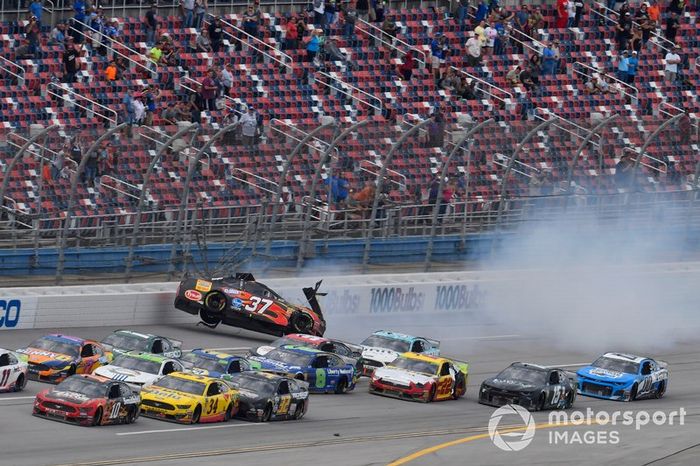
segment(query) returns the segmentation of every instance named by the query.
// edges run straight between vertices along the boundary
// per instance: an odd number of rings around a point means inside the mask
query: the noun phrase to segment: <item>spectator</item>
[[[210,69],[207,73],[207,75],[202,82],[202,89],[200,94],[205,105],[204,109],[211,111],[216,110],[216,97],[218,89],[215,79],[216,75],[214,70]]]
[[[413,56],[413,52],[410,50],[403,56],[403,61],[397,68],[400,75],[402,79],[406,81],[410,81],[414,70],[417,66],[416,61]]]
[[[136,125],[141,126],[143,123],[145,115],[145,106],[143,102],[143,95],[140,93],[136,93],[133,100],[134,116],[134,120]]]
[[[125,117],[125,121],[128,125],[127,133],[130,137],[132,133],[132,127],[136,121],[135,116],[135,110],[133,93],[131,89],[127,89],[126,93],[122,101],[124,109]]]
[[[643,32],[641,28],[635,25],[634,25],[632,30],[632,34],[631,38],[629,42],[629,48],[633,51],[641,52],[641,48],[643,44]]]
[[[631,157],[630,154],[624,153],[617,164],[616,163],[614,178],[617,189],[627,190],[630,187],[633,177],[634,162]]]
[[[369,0],[357,0],[356,4],[356,8],[358,17],[364,21],[368,21],[369,17]]]
[[[397,25],[390,15],[387,15],[385,18],[381,28],[383,32],[382,39],[386,42],[393,45],[398,29]]]
[[[70,144],[64,144],[62,148],[55,154],[51,162],[51,175],[53,180],[58,180],[60,174],[63,169],[65,164],[65,160],[66,152],[70,150]]]
[[[521,65],[516,65],[515,68],[511,69],[506,75],[506,81],[509,85],[514,87],[520,84],[520,74],[522,70],[520,66]]]
[[[434,77],[437,83],[441,76],[441,67],[444,66],[449,50],[446,37],[438,33],[431,43],[431,61]]]
[[[38,48],[40,44],[40,24],[36,17],[32,16],[29,20],[28,24],[25,27],[26,38],[29,46],[29,52],[34,56],[36,56],[38,52]]]
[[[481,20],[474,29],[474,32],[481,43],[481,47],[485,46],[487,40],[485,31],[487,26],[487,24],[485,20]]]
[[[145,113],[144,124],[147,126],[152,126],[155,113],[157,110],[157,101],[160,96],[160,92],[158,86],[152,85],[145,89],[143,95],[145,102]]]
[[[535,85],[539,85],[539,76],[542,72],[542,64],[540,56],[536,54],[532,54],[528,63],[528,70],[530,74],[531,79]],[[522,76],[520,81],[523,81]]]
[[[73,26],[77,31],[82,32],[84,28],[83,28],[86,18],[86,4],[84,0],[74,0],[73,4],[74,18],[74,22]],[[82,42],[82,36],[79,34],[76,35],[79,37],[75,37],[75,41],[79,43]]]
[[[445,126],[445,122],[444,117],[440,109],[436,109],[435,113],[433,115],[433,120],[428,126],[428,134],[427,147],[437,147],[441,148],[444,144]]]
[[[225,127],[232,125],[236,125],[233,129],[226,132],[223,138],[224,144],[228,145],[232,145],[237,144],[237,134],[239,130],[239,118],[234,110],[230,110],[224,118],[222,126]]]
[[[573,0],[567,0],[567,6],[566,4],[567,12],[567,19],[566,28],[570,28],[574,26],[575,18],[577,9],[576,4]]]
[[[384,20],[385,8],[386,4],[385,4],[384,0],[371,0],[371,11],[374,11],[374,17],[373,21],[377,23],[382,23]]]
[[[617,25],[616,26],[616,35],[618,46],[619,52],[628,48],[628,42],[632,35],[632,25],[633,27],[631,16],[629,12],[622,14],[621,11],[621,15]]]
[[[330,31],[330,27],[336,22],[337,18],[338,9],[337,7],[336,0],[328,0],[325,4],[324,19],[325,23],[324,27],[328,34]]]
[[[197,36],[195,46],[196,52],[212,52],[212,47],[208,29],[204,28],[200,32]]]
[[[538,35],[538,30],[545,27],[545,22],[544,17],[539,6],[536,6],[530,15],[528,20],[529,24],[528,28],[531,36],[537,39],[539,34]]]
[[[258,38],[258,31],[259,25],[261,18],[261,14],[260,10],[249,4],[246,11],[243,16],[243,28],[246,33],[254,37]]]
[[[62,59],[64,67],[64,73],[63,82],[68,83],[74,83],[76,79],[76,75],[80,68],[80,64],[78,60],[80,56],[80,45],[76,43],[69,37],[67,49],[63,53],[63,57]]]
[[[306,48],[307,53],[306,57],[308,62],[312,62],[314,61],[321,46],[321,41],[319,37],[320,29],[314,29],[308,42]]]
[[[344,172],[339,176],[333,175],[330,180],[327,179],[323,182],[327,185],[330,185],[331,197],[331,201],[336,209],[341,208],[347,199],[349,192],[349,183]]]
[[[373,181],[367,180],[364,185],[363,189],[356,193],[352,197],[352,204],[360,208],[368,208],[372,206],[376,191],[376,187]]]
[[[163,111],[161,115],[162,120],[164,120],[166,124],[171,125],[175,125],[179,121],[186,121],[188,118],[185,120],[179,120],[180,113],[179,112],[180,104],[179,102],[176,104],[171,101]]]
[[[42,24],[43,6],[41,0],[32,0],[29,6],[29,11],[30,15],[36,19],[36,21],[40,29]]]
[[[194,16],[195,0],[180,0],[180,8],[182,13],[183,21],[183,27],[188,28],[192,27],[194,22]]]
[[[482,44],[473,30],[467,33],[469,38],[465,45],[467,49],[467,64],[472,67],[479,66],[481,62],[481,50]]]
[[[100,177],[110,175],[113,173],[115,161],[114,155],[114,151],[113,147],[111,143],[107,142],[100,152],[98,159],[97,170],[97,177]]]
[[[666,54],[665,59],[665,77],[666,81],[671,83],[675,81],[677,77],[678,71],[678,66],[681,62],[681,58],[679,54],[680,48],[677,44],[673,49]]]
[[[651,32],[655,29],[655,25],[650,19],[648,12],[648,5],[646,2],[641,4],[640,8],[637,11],[634,16],[634,21],[640,25],[642,32],[643,44],[647,42],[650,36]]]
[[[296,19],[292,16],[287,22],[285,26],[285,39],[284,46],[285,50],[296,50],[298,47],[298,41],[299,35],[297,27]]]
[[[556,17],[555,28],[565,28],[568,23],[568,4],[569,4],[568,0],[556,0]]]
[[[476,80],[467,81],[467,77],[462,77],[458,85],[455,89],[455,92],[459,95],[461,99],[469,100],[473,100],[477,98],[476,92]]]
[[[149,9],[145,16],[144,22],[144,26],[146,30],[146,42],[147,46],[152,47],[154,44],[156,35],[159,25],[157,14],[157,8],[155,4],[152,4]]]
[[[618,79],[624,82],[628,82],[629,77],[628,73],[629,69],[629,62],[628,51],[624,50],[618,58]]]
[[[668,11],[678,16],[682,15],[685,9],[686,5],[686,0],[670,0],[668,8]]]
[[[324,26],[325,14],[324,16],[325,10],[325,4],[324,0],[313,0],[312,5],[314,16],[313,22],[316,28],[323,28]]]
[[[213,52],[218,53],[223,43],[223,31],[219,17],[214,17],[212,21],[208,27],[209,37],[211,41],[212,49]]]
[[[162,43],[159,42],[154,45],[149,52],[149,57],[153,63],[157,65],[161,61],[162,55],[163,57]]]
[[[495,46],[495,41],[498,35],[498,32],[495,27],[492,27],[489,23],[484,30],[485,42],[483,45],[486,49],[486,52],[489,53],[493,52],[494,44]]]
[[[243,144],[249,148],[253,147],[255,143],[258,124],[258,119],[254,108],[249,105],[246,113],[241,116],[240,121]]]
[[[231,64],[227,62],[221,71],[220,76],[220,81],[222,88],[224,96],[230,96],[230,92],[233,84],[233,75],[231,71]]]
[[[65,46],[66,38],[65,32],[66,30],[66,24],[61,22],[56,25],[53,29],[50,35],[49,45],[56,45]]]
[[[115,60],[110,60],[109,64],[105,70],[105,76],[107,81],[109,82],[113,82],[117,80],[118,69]]]
[[[82,149],[78,140],[77,135],[72,138],[70,149],[70,156],[73,161],[77,164],[81,163],[82,155]],[[65,168],[65,163],[64,166]]]
[[[521,71],[519,75],[519,79],[528,92],[531,92],[535,87],[538,82],[536,79],[536,75],[532,73],[532,71],[528,68],[526,68]]]
[[[486,0],[480,0],[475,15],[475,22],[478,24],[482,21],[486,19],[487,15],[488,15],[489,9],[485,1]]]
[[[629,57],[627,67],[628,67],[627,72],[627,79],[625,82],[633,86],[637,71],[639,62],[638,57],[638,52],[633,50],[631,57]]]
[[[578,28],[580,24],[580,21],[583,15],[584,9],[584,5],[583,0],[574,0],[573,2],[575,7],[574,14],[575,14],[573,23],[573,27],[574,27]],[[568,0],[571,1],[573,0]]]
[[[651,4],[647,7],[647,12],[650,19],[654,24],[655,28],[659,24],[661,15],[659,6],[657,0],[651,0]]]
[[[197,30],[201,30],[204,23],[204,19],[206,15],[208,7],[207,0],[196,0],[195,4],[194,15],[194,26]]]
[[[304,37],[307,31],[307,25],[305,20],[303,16],[301,15],[300,14],[297,18],[297,27],[298,41],[304,41]]]
[[[558,70],[559,65],[560,55],[558,45],[558,41],[551,41],[548,46],[544,48],[542,55],[542,75],[556,75]]]
[[[458,24],[462,27],[464,26],[468,17],[469,10],[470,6],[470,0],[457,0],[457,9],[456,13]]]
[[[161,61],[163,65],[170,66],[178,66],[179,64],[178,48],[174,46],[173,41],[164,41],[162,48],[163,55]]]
[[[677,32],[680,26],[680,24],[677,13],[671,12],[666,20],[666,24],[665,35],[666,39],[673,43],[676,43],[676,38]]]
[[[82,182],[89,186],[94,186],[97,174],[98,162],[98,158],[99,154],[94,149],[89,155],[85,165],[85,168],[83,172],[83,177]]]

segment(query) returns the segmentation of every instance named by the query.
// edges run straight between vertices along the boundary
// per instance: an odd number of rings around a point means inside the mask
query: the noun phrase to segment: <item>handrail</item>
[[[244,113],[238,109],[239,102],[238,102],[233,98],[227,95],[223,95],[224,99],[224,105],[228,111],[232,111],[237,114],[240,118]],[[196,89],[194,89],[182,83],[182,80],[179,84],[180,87],[185,89],[193,93],[197,93]],[[200,85],[200,82],[188,76],[186,76],[184,80],[190,82]],[[231,102],[232,106],[228,106],[227,102]]]
[[[9,201],[13,205],[12,209],[14,212],[18,212],[25,215],[30,216],[31,212],[30,211],[22,210],[18,208],[18,202],[12,198],[6,195],[5,194],[4,199],[5,201]],[[4,201],[0,206],[1,207],[5,209],[10,210],[10,207],[5,205]]]
[[[623,89],[621,89],[622,93],[631,98],[638,100],[638,96],[639,92],[637,88],[626,83],[613,76],[601,71],[594,67],[577,61],[572,64],[572,70],[577,73],[586,76],[591,77],[591,75],[575,70],[576,65],[580,66],[611,79],[621,85],[632,90],[634,93],[634,95],[627,92]]]
[[[254,46],[233,34],[230,33],[222,28],[222,32],[243,45],[248,46],[268,57],[290,70],[293,70],[293,61],[292,57],[273,46],[251,35],[227,21],[219,17],[220,22],[225,25],[244,35],[255,42],[264,45],[265,47],[283,58],[283,59],[274,56],[259,48]],[[215,17],[217,16],[207,12],[207,16]],[[206,24],[210,22],[206,19],[202,22]]]
[[[116,126],[118,119],[118,113],[114,110],[97,102],[69,89],[66,84],[59,85],[53,82],[49,82],[46,88],[46,92],[62,99],[65,101],[70,101],[72,104],[91,112],[111,122]],[[113,114],[114,114],[114,119],[110,118],[106,115],[99,113],[93,107],[92,109],[79,104],[75,100],[71,100],[64,95],[51,91],[52,86],[69,93],[74,96],[76,96],[88,101],[94,106],[100,107]]]
[[[251,182],[246,179],[235,176],[231,173],[231,178],[239,181],[243,183],[261,190],[270,194],[276,194],[276,190],[272,190],[264,187],[258,184]],[[237,171],[249,176],[262,180],[276,187],[279,185],[275,182],[248,171],[244,170],[240,168],[235,168],[231,171],[235,172]]]
[[[512,31],[516,30],[517,29],[512,29],[510,34],[509,37],[511,39],[534,52],[536,55],[540,55],[541,51],[524,41],[519,39],[517,39],[512,35]],[[527,35],[521,32],[523,31],[518,31],[525,35]]]
[[[424,56],[422,61],[416,58],[416,60],[420,62],[425,66],[428,64],[428,60],[427,55],[424,51],[402,40],[397,37],[393,37],[393,40],[408,48],[410,50]],[[379,31],[380,33],[379,37],[382,37],[386,33],[380,28],[358,17],[356,21],[372,29]],[[377,36],[363,29],[357,28],[359,30],[377,39]],[[389,45],[393,48],[405,54],[406,52],[403,51],[398,47],[392,44]],[[387,42],[383,39],[379,39],[383,42]]]
[[[657,171],[661,173],[667,173],[667,163],[648,154],[644,152],[643,156],[652,160],[664,166],[664,171],[650,164],[644,162],[640,160],[640,165],[644,166],[650,169]],[[639,155],[639,151],[629,147],[625,147],[622,152],[629,152],[633,154],[638,157]]]
[[[501,153],[495,153],[493,159],[493,163],[498,166],[507,167],[507,163],[502,162],[502,160],[508,161],[511,158]],[[519,160],[515,160],[514,163],[527,168],[539,174],[541,170],[535,167],[525,163]],[[527,173],[519,170],[514,167],[511,170],[524,176],[530,178],[534,176]]]
[[[482,79],[463,70],[457,68],[451,65],[450,68],[470,78],[470,79],[475,80],[479,83],[481,83],[506,95],[511,102],[514,96],[509,92],[502,88],[494,84],[488,82]],[[480,88],[481,90],[495,99],[498,100],[504,104],[508,103],[505,98],[500,97],[490,91],[486,89]]]
[[[42,5],[42,10],[50,13],[51,17],[51,27],[55,26],[54,17],[55,3],[51,0],[45,0],[45,3],[49,3],[51,7],[50,9]]]
[[[19,69],[22,75],[19,75],[11,71],[7,68],[1,65],[0,64],[0,69],[4,70],[8,73],[19,79],[18,84],[23,87],[25,80],[26,72],[25,68],[18,64],[8,59],[1,55],[0,54],[0,59],[14,67]]]
[[[544,112],[551,117],[561,120],[566,123],[578,129],[587,133],[591,133],[591,130],[575,123],[574,122],[559,115],[545,108],[540,107],[535,110],[540,110]],[[552,126],[553,126],[574,136],[580,139],[585,139],[586,137],[553,123]],[[544,117],[535,113],[534,117],[542,121],[546,121]],[[595,146],[599,146],[599,142],[591,141],[589,142]],[[599,140],[601,135],[598,135]]]
[[[611,9],[599,2],[595,2],[596,5],[603,10],[611,13],[619,18],[619,12]],[[672,42],[654,31],[650,31],[651,36],[661,40],[675,46],[675,43]],[[594,12],[608,20],[613,22],[619,25],[619,20],[616,20],[611,17],[597,11],[593,9],[590,10]],[[658,42],[650,41],[668,53],[671,49],[665,47]],[[632,21],[633,24],[641,28],[641,26],[637,21]]]
[[[274,127],[274,123],[279,123],[303,134],[303,136],[307,136],[308,133],[299,128],[292,124],[288,123],[281,119],[273,118],[270,122],[269,126],[271,130],[275,131],[284,135],[298,142],[303,140],[280,129]],[[311,149],[323,153],[325,149],[315,146],[307,142],[305,145]],[[322,146],[326,147],[330,144],[315,136],[311,138],[316,142],[320,143]],[[338,150],[336,147],[336,153]]]
[[[522,36],[523,36],[533,42],[533,43],[538,45],[543,49],[547,47],[547,45],[539,40],[533,37],[518,29],[513,28],[511,31],[511,38],[513,32],[517,32]],[[536,51],[539,53],[543,52],[540,50],[541,51]],[[532,48],[536,50],[534,47],[530,47]],[[525,43],[524,41],[521,42]]]
[[[387,176],[388,181],[394,184],[398,185],[399,188],[405,190],[407,187],[407,177],[399,172],[391,169],[387,169],[387,175],[393,175],[403,179],[403,183],[391,179],[391,176]],[[379,175],[379,172],[373,172],[369,169],[362,166],[363,162],[364,163],[371,165],[381,170],[381,166],[379,163],[373,162],[369,160],[361,160],[359,167],[361,171],[364,171],[373,175],[376,177]]]
[[[146,126],[142,126],[141,128],[140,137],[143,137],[159,145],[163,145],[166,141],[160,141],[153,137],[145,135],[143,131],[150,131],[164,137],[165,137],[166,140],[169,136],[165,133],[153,127]]]
[[[131,48],[124,43],[107,36],[101,32],[84,23],[83,22],[83,27],[93,32],[100,34],[102,38],[106,38],[113,44],[115,43],[122,47],[131,53],[138,56],[148,64],[148,66],[140,63],[137,61],[116,50],[114,45],[107,47],[130,62],[144,69],[153,75],[157,75],[158,65],[152,61],[149,57]],[[83,32],[76,29],[72,26],[69,28],[79,33],[84,37],[92,42],[92,38]]]
[[[332,75],[322,71],[317,71],[314,73],[325,77],[330,81],[327,83],[322,80],[316,79],[314,81],[332,89],[330,90],[335,90],[348,96],[352,99],[362,103],[382,113],[383,109],[383,103],[381,99],[363,90],[344,81],[333,73],[333,77]],[[329,83],[332,80],[337,81],[341,85],[366,96],[370,99],[374,99],[378,104],[378,106],[373,104],[354,95],[350,92],[344,89],[340,89]]]
[[[679,111],[680,113],[684,113],[685,111],[683,109],[664,101],[662,101],[660,105],[660,107],[664,106],[664,105],[672,108]],[[691,118],[691,126],[695,127],[697,129],[695,130],[700,129],[700,123],[693,123],[694,118]],[[661,108],[659,108],[659,112],[663,113],[669,116],[674,116],[676,115],[666,111]]]
[[[101,181],[100,186],[104,187],[104,188],[113,190],[124,195],[138,200],[139,196],[129,193],[114,186],[110,186],[109,184],[105,184],[104,181]],[[140,191],[139,187],[126,182],[110,175],[101,175],[101,180],[105,178],[112,180],[117,183],[123,184],[135,190]]]

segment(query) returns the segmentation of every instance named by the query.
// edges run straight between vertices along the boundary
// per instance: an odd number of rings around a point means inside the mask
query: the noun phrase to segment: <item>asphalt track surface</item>
[[[23,393],[0,394],[0,465],[118,464],[207,465],[381,465],[390,463],[420,465],[527,465],[531,464],[700,465],[700,338],[653,356],[669,362],[672,377],[664,399],[624,403],[578,397],[574,410],[614,411],[621,410],[673,411],[685,408],[684,425],[635,427],[602,425],[539,427],[531,444],[519,452],[504,452],[493,446],[486,429],[494,409],[475,402],[479,383],[514,361],[527,361],[550,365],[575,365],[590,362],[597,354],[568,351],[548,344],[540,338],[501,332],[495,326],[458,323],[449,327],[431,328],[432,318],[418,319],[394,329],[442,339],[442,353],[471,362],[467,396],[457,401],[422,404],[370,395],[364,378],[354,392],[344,395],[312,395],[308,413],[303,420],[262,424],[235,420],[225,424],[186,426],[141,417],[134,425],[91,428],[73,426],[31,416],[33,396],[48,385],[31,382]],[[169,336],[184,341],[183,347],[238,348],[260,345],[271,338],[231,328],[211,330],[193,325],[135,326],[136,330]],[[0,333],[0,346],[14,349],[28,344],[32,339],[53,330],[101,340],[112,328],[84,328],[78,329],[23,330]],[[395,319],[390,316],[374,319],[370,328],[348,317],[331,319],[328,335],[358,341],[377,328],[388,327]],[[603,432],[617,431],[618,444],[585,444],[586,431]],[[570,432],[570,442],[550,443],[550,432]],[[502,429],[523,427],[514,417],[500,424]],[[548,422],[548,413],[534,413],[538,427]],[[622,350],[644,352],[641,346]]]

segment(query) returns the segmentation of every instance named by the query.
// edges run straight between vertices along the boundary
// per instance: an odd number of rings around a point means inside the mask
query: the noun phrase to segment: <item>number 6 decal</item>
[[[256,312],[262,314],[273,304],[273,300],[262,298],[255,296],[250,297],[251,302],[244,307],[245,310],[251,312]]]

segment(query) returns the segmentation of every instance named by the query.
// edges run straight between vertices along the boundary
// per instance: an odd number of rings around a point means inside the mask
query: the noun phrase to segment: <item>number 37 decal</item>
[[[255,296],[250,297],[251,302],[244,307],[245,310],[251,312],[256,312],[261,314],[265,312],[273,303],[273,301],[269,299],[262,298]]]

